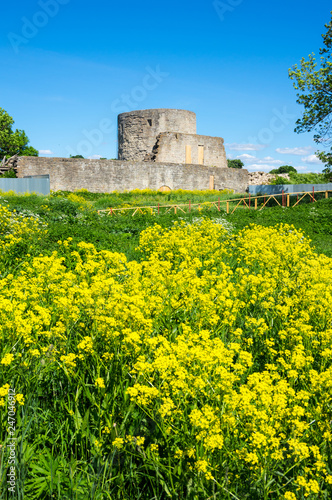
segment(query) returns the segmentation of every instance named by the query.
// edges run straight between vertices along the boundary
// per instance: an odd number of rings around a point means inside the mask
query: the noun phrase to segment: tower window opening
[[[150,119],[146,120],[148,121],[148,124],[151,128],[152,126],[152,120]]]

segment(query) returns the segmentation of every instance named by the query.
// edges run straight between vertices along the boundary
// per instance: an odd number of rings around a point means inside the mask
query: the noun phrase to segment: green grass
[[[75,195],[83,199],[87,202],[90,202],[94,209],[99,210],[110,208],[117,208],[131,206],[155,206],[159,203],[163,205],[189,202],[196,203],[202,201],[202,197],[206,201],[216,201],[218,197],[222,200],[225,199],[236,198],[239,194],[234,194],[232,190],[214,191],[193,191],[177,190],[169,192],[163,192],[146,189],[147,190],[135,190],[127,192],[97,193],[91,193],[85,190],[76,191]],[[70,193],[65,191],[61,192],[60,191],[52,194],[53,197],[60,198],[70,196]]]
[[[159,214],[137,214],[133,216],[131,211],[111,216],[104,213],[98,214],[98,210],[112,207],[157,205],[164,205],[186,203],[190,200],[194,203],[218,200],[219,192],[206,193],[178,191],[166,194],[153,191],[103,194],[81,191],[76,193],[56,192],[48,196],[30,195],[17,195],[3,192],[0,197],[0,203],[21,214],[36,217],[48,225],[48,235],[33,246],[33,253],[37,255],[41,253],[49,254],[58,248],[57,241],[72,237],[74,242],[87,241],[93,243],[97,249],[108,249],[125,253],[129,259],[137,259],[136,249],[140,232],[147,227],[156,223],[164,227],[170,227],[174,221],[183,219],[189,222],[201,216],[220,219],[230,225],[235,232],[252,223],[267,226],[272,226],[281,222],[291,224],[304,230],[318,252],[332,257],[332,198],[320,200],[314,204],[303,201],[298,207],[286,208],[271,206],[259,211],[240,207],[232,214],[226,215],[226,204],[221,202],[221,213],[215,207],[211,210],[194,211],[190,214],[177,213]],[[230,199],[238,196],[225,193],[220,195],[221,200]],[[231,204],[231,211],[235,206],[236,202]]]

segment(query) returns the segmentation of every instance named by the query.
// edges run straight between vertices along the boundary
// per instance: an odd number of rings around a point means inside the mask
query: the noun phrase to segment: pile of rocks
[[[277,175],[257,171],[259,172],[249,172],[249,185],[269,185],[273,179],[274,180],[277,176]],[[278,174],[278,177],[282,177],[288,180],[290,179],[289,174],[285,173],[286,174]]]

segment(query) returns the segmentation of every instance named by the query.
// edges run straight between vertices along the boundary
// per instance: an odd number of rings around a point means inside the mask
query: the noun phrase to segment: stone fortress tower
[[[231,189],[239,193],[244,193],[248,185],[248,170],[228,168],[223,139],[219,137],[212,137],[196,134],[196,114],[190,111],[173,109],[153,109],[123,113],[118,116],[118,160],[70,158],[19,157],[17,164],[17,177],[50,176],[50,189],[73,191],[84,188],[90,191],[103,193],[139,189],[148,189],[167,191],[180,189],[187,190],[216,190]]]
[[[151,109],[123,113],[118,116],[118,159],[126,161],[139,161],[165,163],[190,164],[202,165],[210,167],[228,168],[223,138],[196,135],[196,116],[194,112],[174,109]]]

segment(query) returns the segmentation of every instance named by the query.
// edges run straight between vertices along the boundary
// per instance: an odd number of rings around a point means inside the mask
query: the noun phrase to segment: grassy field
[[[106,215],[97,211],[113,207],[211,201],[230,198],[229,193],[145,192],[94,194],[83,191],[74,193],[53,193],[49,196],[19,196],[4,192],[0,198],[0,477],[0,499],[123,500],[298,500],[328,500],[332,495],[331,419],[332,381],[332,291],[332,198],[291,208],[271,207],[258,211],[240,208],[231,215],[216,209],[173,214]]]
[[[108,249],[125,253],[128,259],[139,257],[135,250],[138,244],[140,232],[156,222],[163,227],[171,227],[174,221],[184,220],[191,222],[203,216],[215,220],[223,220],[227,227],[231,227],[236,232],[251,223],[267,226],[271,226],[282,222],[294,225],[298,229],[303,229],[317,251],[332,257],[332,245],[331,241],[332,227],[332,199],[321,200],[317,203],[304,203],[294,208],[287,209],[274,206],[258,211],[239,208],[231,215],[226,215],[226,208],[222,201],[226,199],[238,198],[238,195],[219,191],[194,192],[182,191],[167,193],[148,191],[134,191],[127,193],[98,194],[81,191],[76,193],[64,192],[56,192],[47,197],[35,195],[25,196],[3,194],[0,198],[0,204],[24,216],[32,216],[48,226],[48,232],[38,244],[35,249],[36,254],[43,252],[50,253],[57,248],[57,240],[72,237],[75,244],[81,241],[88,241],[94,244],[97,249]],[[135,206],[149,206],[177,204],[192,202],[196,203],[216,200],[221,199],[221,213],[216,210],[187,213],[170,213],[163,215],[137,214],[132,218],[132,212],[124,212],[120,215],[110,216],[103,213],[98,214],[98,210],[104,210],[111,207],[115,208]]]

